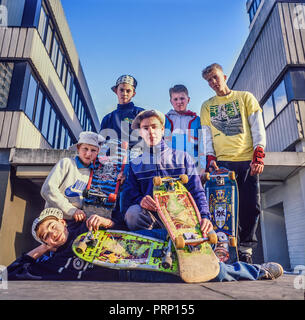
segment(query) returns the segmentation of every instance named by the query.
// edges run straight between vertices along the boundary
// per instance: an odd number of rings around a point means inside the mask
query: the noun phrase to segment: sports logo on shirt
[[[244,132],[240,110],[238,100],[222,105],[210,106],[210,116],[212,125],[218,130],[227,136],[232,136],[240,134]]]
[[[82,195],[83,191],[86,187],[87,184],[85,182],[78,180],[77,180],[74,185],[70,186],[69,187],[65,189],[65,196],[68,197],[78,197]]]

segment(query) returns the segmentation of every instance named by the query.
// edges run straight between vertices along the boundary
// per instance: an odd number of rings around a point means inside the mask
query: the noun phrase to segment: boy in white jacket
[[[82,210],[83,202],[83,192],[87,185],[89,178],[91,169],[93,169],[93,164],[100,150],[100,147],[105,138],[93,132],[82,132],[79,137],[78,143],[76,144],[78,155],[73,158],[63,158],[54,166],[44,183],[41,190],[41,195],[46,201],[45,208],[52,207],[59,208],[64,213],[64,219],[79,221],[86,220],[86,213]],[[105,219],[105,227],[109,227],[113,222],[109,219]]]

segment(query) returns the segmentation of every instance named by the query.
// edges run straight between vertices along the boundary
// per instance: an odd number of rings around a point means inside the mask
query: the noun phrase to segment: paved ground
[[[304,289],[295,289],[296,275],[284,275],[276,280],[227,282],[221,283],[211,283],[192,284],[176,283],[172,284],[164,283],[143,283],[121,282],[66,282],[56,281],[52,282],[46,281],[37,282],[33,281],[14,281],[8,283],[7,289],[0,289],[0,300],[60,300],[64,299],[75,300],[116,300],[117,303],[120,300],[219,300],[304,300]]]

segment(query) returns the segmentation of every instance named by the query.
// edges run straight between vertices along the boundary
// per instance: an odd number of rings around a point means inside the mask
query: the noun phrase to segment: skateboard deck
[[[165,241],[151,237],[144,236],[136,233],[113,230],[100,230],[95,232],[90,232],[79,235],[73,242],[72,249],[77,256],[83,260],[96,265],[113,269],[126,269],[156,271],[171,273],[178,275],[178,263],[174,248],[169,241]]]
[[[206,173],[205,178],[206,182],[205,184],[206,196],[208,200],[213,226],[218,238],[218,242],[214,249],[215,253],[221,262],[231,264],[238,261],[237,243],[238,223],[238,188],[235,176],[235,172],[224,168],[219,168],[219,170],[211,173]]]
[[[104,208],[102,216],[106,218],[111,218],[112,209],[115,207],[118,196],[121,180],[120,173],[122,176],[127,160],[128,146],[128,142],[120,142],[119,140],[111,139],[106,142],[101,148],[98,158],[99,161],[94,164],[94,169],[91,171],[87,187],[83,193],[85,203],[89,205],[93,205]]]
[[[181,175],[180,178],[162,177],[154,177],[154,198],[157,204],[158,214],[169,234],[176,249],[178,260],[180,277],[187,283],[193,283],[209,281],[217,276],[219,272],[219,263],[217,258],[208,242],[216,242],[217,238],[215,233],[210,234],[208,238],[203,238],[200,228],[201,217],[197,207],[192,197],[183,184],[187,183],[188,179],[187,175]]]

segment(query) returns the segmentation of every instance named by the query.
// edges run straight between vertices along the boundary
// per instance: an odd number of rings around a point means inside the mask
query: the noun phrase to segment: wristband
[[[264,161],[263,159],[265,156],[264,149],[262,148],[263,147],[257,146],[254,151],[252,162],[254,164],[259,164],[264,165]]]
[[[206,171],[208,171],[208,170],[211,166],[211,162],[214,161],[218,160],[217,159],[215,156],[211,155],[207,155],[206,158],[206,164],[207,162],[206,167]]]

